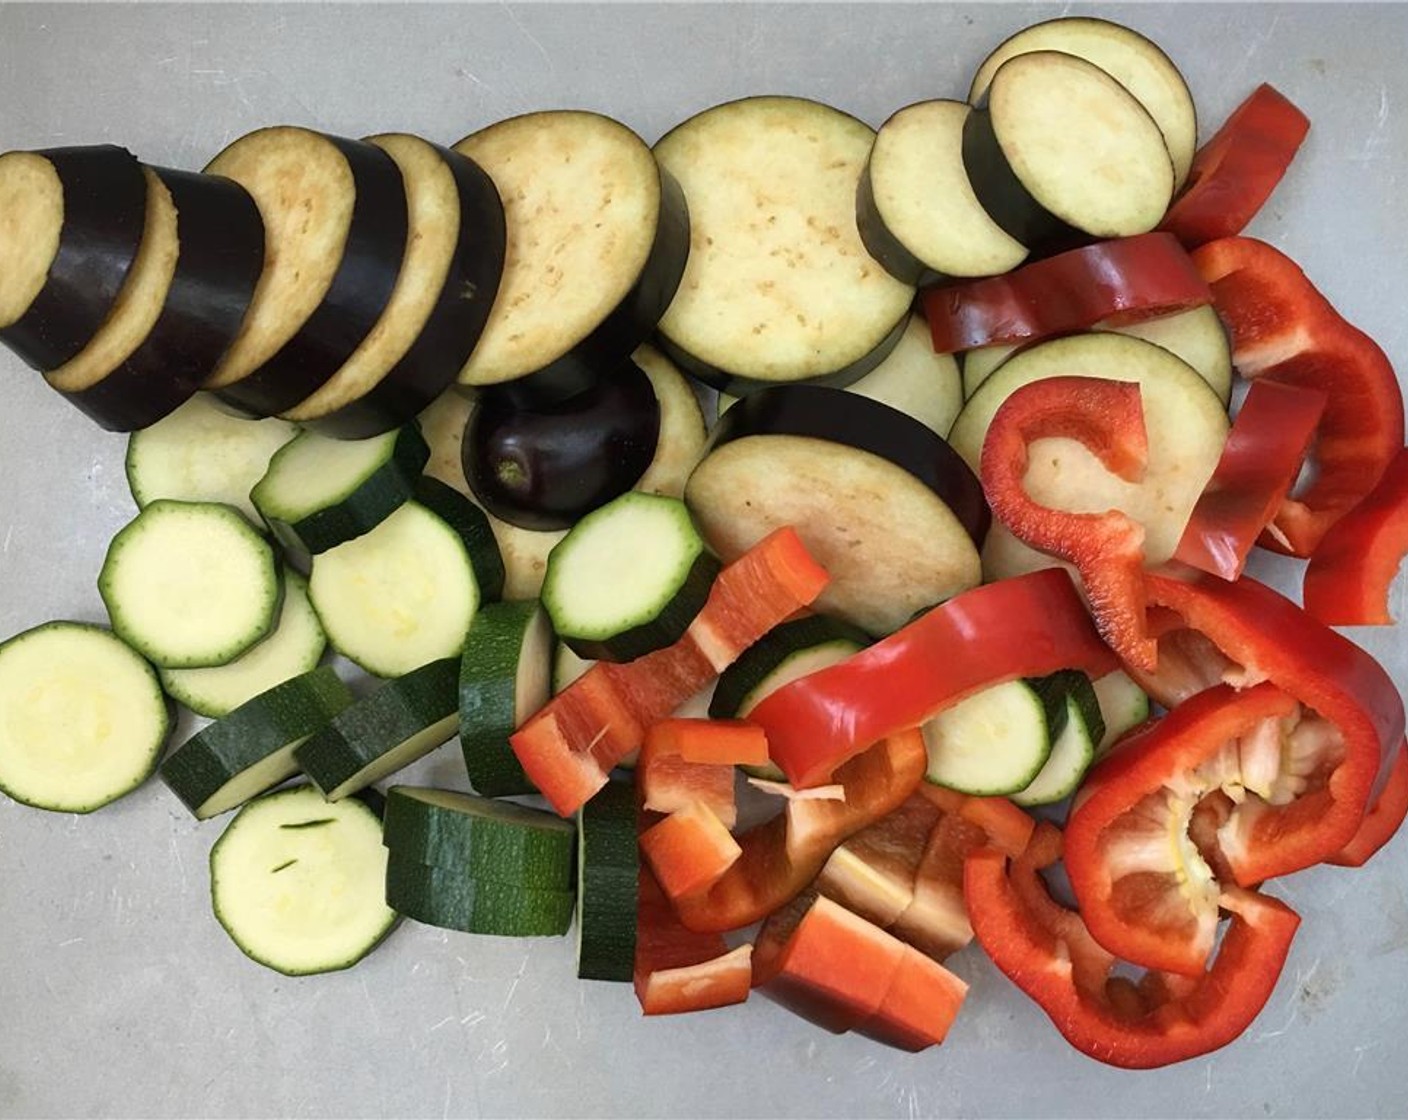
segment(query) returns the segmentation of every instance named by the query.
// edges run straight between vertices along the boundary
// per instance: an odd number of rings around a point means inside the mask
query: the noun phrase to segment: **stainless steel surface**
[[[470,938],[408,924],[350,973],[286,980],[245,960],[223,934],[208,910],[206,856],[221,824],[197,825],[156,781],[90,818],[44,814],[0,799],[0,1115],[384,1115],[1186,1115],[1403,1115],[1408,1105],[1408,838],[1360,872],[1317,868],[1271,887],[1305,918],[1287,970],[1263,1015],[1240,1041],[1208,1059],[1145,1075],[1113,1072],[1078,1056],[975,948],[954,963],[973,990],[947,1045],[916,1058],[813,1029],[761,998],[742,1008],[669,1020],[642,1021],[629,986],[578,983],[569,942]],[[448,143],[494,119],[537,107],[584,106],[615,114],[652,140],[695,109],[752,92],[789,92],[825,99],[878,125],[894,108],[930,96],[960,97],[983,54],[1013,29],[1063,10],[1052,6],[881,6],[795,6],[0,7],[0,149],[106,141],[128,144],[145,160],[193,169],[246,129],[286,121],[357,135],[398,128]],[[1203,118],[1203,138],[1256,83],[1269,79],[1307,111],[1314,127],[1298,162],[1252,230],[1289,250],[1341,308],[1408,370],[1408,66],[1408,6],[1154,6],[1090,8],[1152,34],[1187,73]],[[102,618],[94,581],[108,538],[133,512],[122,474],[123,439],[99,431],[10,356],[0,354],[0,635],[55,617]],[[1397,630],[1356,634],[1408,683],[1404,635]],[[1257,571],[1294,590],[1294,565],[1261,561]],[[420,770],[455,782],[453,746]]]

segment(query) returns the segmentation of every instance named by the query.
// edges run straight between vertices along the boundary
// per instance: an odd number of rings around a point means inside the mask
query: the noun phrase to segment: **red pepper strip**
[[[819,892],[881,928],[889,928],[906,910],[915,898],[916,881],[929,837],[942,814],[939,808],[916,792],[894,811],[850,837],[831,853],[815,882]]]
[[[1160,228],[1174,234],[1186,247],[1193,248],[1212,240],[1240,233],[1262,207],[1291,164],[1311,125],[1306,115],[1269,84],[1262,84],[1233,112],[1219,130],[1195,155],[1184,191],[1166,215]]]
[[[1236,579],[1241,573],[1253,544],[1274,518],[1297,479],[1328,400],[1325,393],[1270,381],[1257,381],[1253,382],[1232,426],[1215,471],[1195,505],[1174,554],[1175,559],[1228,580]]]
[[[1049,257],[1000,276],[929,289],[924,295],[924,308],[936,352],[946,353],[1039,338],[1086,329],[1098,323],[1116,326],[1181,312],[1210,303],[1212,296],[1178,241],[1172,234],[1155,232],[1097,243]]]
[[[653,726],[648,732],[638,760],[635,775],[644,810],[655,812],[672,813],[702,804],[715,814],[726,829],[733,827],[737,819],[734,773],[732,765],[687,762],[675,750],[677,743],[668,732],[661,732],[664,723]]]
[[[773,692],[749,713],[749,720],[765,728],[772,758],[798,788],[825,783],[834,769],[869,745],[905,729],[915,728],[947,707],[984,688],[1021,677],[1043,676],[1062,668],[1081,668],[1096,677],[1115,668],[1115,658],[1100,640],[1068,574],[1062,569],[1048,569],[969,590],[932,609],[894,634],[839,663],[803,677]]]
[[[1158,650],[1144,630],[1144,527],[1119,510],[1096,513],[1073,513],[1042,506],[1027,494],[1023,481],[1028,468],[1030,444],[1042,438],[1069,438],[1084,444],[1114,475],[1131,482],[1139,481],[1147,458],[1147,438],[1138,384],[1077,377],[1055,377],[1026,384],[1011,394],[995,412],[981,452],[981,476],[984,490],[995,516],[1020,540],[1041,551],[1071,562],[1080,572],[1099,632],[1123,660],[1152,671]]]
[[[721,936],[695,933],[679,924],[670,903],[649,871],[642,868],[640,874],[635,966],[635,991],[645,1015],[675,1014],[709,1009],[744,1002],[749,994],[752,978],[751,945],[730,952]]]
[[[1065,863],[1082,918],[1095,940],[1108,951],[1138,966],[1196,976],[1204,972],[1213,949],[1218,923],[1218,883],[1188,836],[1194,808],[1207,792],[1246,780],[1250,759],[1246,750],[1238,760],[1237,739],[1248,744],[1254,729],[1296,713],[1296,701],[1270,684],[1263,684],[1239,693],[1225,684],[1200,693],[1142,731],[1098,765],[1085,778],[1065,830]]]
[[[1125,1068],[1157,1068],[1211,1052],[1237,1038],[1265,1005],[1282,971],[1300,918],[1294,911],[1275,899],[1236,887],[1223,891],[1220,904],[1233,915],[1210,970],[1198,979],[1149,971],[1138,984],[1112,973],[1119,961],[1094,942],[1080,916],[1051,900],[1039,873],[1060,859],[1061,835],[1051,824],[1040,824],[1028,852],[1009,865],[1008,857],[992,848],[970,855],[964,871],[965,896],[977,938],[995,965],[1044,1010],[1060,1033],[1080,1052],[1107,1064]]]
[[[649,737],[660,741],[665,750],[690,763],[764,766],[768,761],[768,748],[766,736],[760,727],[743,720],[688,718],[674,718],[660,721],[650,729]]]
[[[1391,625],[1393,621],[1389,609],[1389,590],[1404,556],[1408,554],[1408,448],[1398,453],[1373,491],[1337,523],[1312,554],[1304,575],[1303,600],[1306,611],[1329,625]]]
[[[1036,822],[1029,814],[1005,797],[980,797],[967,795],[926,783],[921,788],[920,793],[947,814],[952,812],[984,832],[986,846],[994,847],[1014,857],[1023,853],[1030,842]]]
[[[697,802],[688,807],[674,812],[642,833],[639,839],[641,851],[662,889],[672,899],[706,890],[721,878],[742,853],[739,845],[715,813],[705,805]]]
[[[844,765],[834,776],[845,787],[846,801],[814,800],[788,800],[785,811],[738,837],[743,855],[710,890],[676,900],[680,920],[690,928],[708,932],[738,929],[763,919],[800,894],[816,876],[835,847],[850,836],[897,808],[917,788],[928,762],[922,735],[913,729],[888,738]]]
[[[1408,815],[1408,740],[1396,755],[1386,783],[1364,818],[1358,831],[1350,842],[1327,861],[1341,866],[1358,867],[1363,865],[1395,835]]]
[[[646,729],[668,716],[774,626],[817,598],[829,578],[810,556],[794,530],[786,526],[765,538],[719,574],[703,607],[683,637],[673,645],[626,664],[598,663],[511,735],[510,742],[527,776],[561,816],[571,815],[605,784],[609,770],[642,744]]]
[[[1351,841],[1372,798],[1383,785],[1404,736],[1404,705],[1392,680],[1372,657],[1266,586],[1245,577],[1233,582],[1186,570],[1147,573],[1149,603],[1174,613],[1184,629],[1169,629],[1168,615],[1162,615],[1158,674],[1134,674],[1155,699],[1171,708],[1199,689],[1227,681],[1234,684],[1271,682],[1332,726],[1335,734],[1305,778],[1309,788],[1287,805],[1273,806],[1250,800],[1239,808],[1239,826],[1233,834],[1223,829],[1223,848],[1240,884],[1256,883],[1310,866],[1330,857]]]
[[[1291,259],[1258,240],[1235,237],[1208,243],[1193,254],[1194,263],[1211,286],[1216,309],[1231,334],[1234,365],[1243,377],[1268,379],[1326,392],[1328,400],[1318,431],[1314,457],[1319,472],[1314,481],[1299,498],[1287,498],[1262,543],[1266,547],[1306,558],[1314,551],[1333,524],[1372,490],[1404,443],[1403,397],[1391,363],[1373,340],[1342,318]]]

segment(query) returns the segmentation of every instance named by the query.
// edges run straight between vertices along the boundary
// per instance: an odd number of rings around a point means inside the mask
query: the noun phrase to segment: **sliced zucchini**
[[[243,655],[226,665],[199,669],[170,669],[161,671],[161,682],[168,695],[199,715],[217,720],[270,688],[316,668],[326,648],[326,637],[308,599],[306,580],[291,569],[285,569],[283,576],[284,591],[278,619],[272,632]]]
[[[458,658],[445,658],[425,665],[383,685],[336,716],[327,726],[294,750],[296,762],[330,801],[340,800],[413,763],[454,737],[458,723]]]
[[[1089,678],[1079,671],[1071,670],[1057,673],[1029,683],[1043,695],[1051,695],[1065,707],[1066,718],[1060,731],[1053,736],[1051,753],[1038,775],[1021,791],[1012,795],[1013,802],[1022,807],[1048,805],[1062,800],[1074,793],[1096,756],[1096,745],[1104,738],[1105,728],[1096,693]]]
[[[1092,681],[1105,730],[1096,747],[1097,758],[1106,753],[1120,737],[1149,718],[1151,701],[1141,688],[1122,670],[1115,670]]]
[[[613,779],[578,812],[577,823],[577,973],[579,978],[621,982],[633,980],[637,922],[639,863],[636,799],[632,781]]]
[[[129,440],[125,464],[128,483],[139,509],[159,499],[192,502],[211,502],[235,506],[256,525],[261,521],[248,495],[266,471],[273,454],[297,434],[296,427],[280,419],[246,420],[234,416],[213,404],[208,396],[200,394],[147,429],[134,433]]]
[[[503,583],[503,564],[485,515],[464,497],[433,478],[421,478],[413,500],[402,505],[372,531],[318,555],[309,580],[310,599],[334,649],[374,675],[391,679],[437,659],[458,657],[479,603],[498,599]]]
[[[314,787],[302,785],[272,793],[246,804],[232,820],[209,854],[214,915],[240,950],[257,963],[292,977],[351,968],[383,941],[396,924],[396,915],[385,903],[386,854],[379,815],[360,798],[328,805]]]
[[[558,642],[555,647],[552,674],[552,691],[555,695],[565,690],[569,685],[587,672],[596,661],[578,656],[566,643]]]
[[[559,638],[583,657],[619,661],[629,661],[679,640],[704,604],[719,566],[694,527],[683,501],[632,492],[623,495],[583,518],[551,553],[541,599]]]
[[[0,792],[25,805],[58,812],[90,813],[139,787],[157,767],[171,727],[170,711],[151,665],[107,629],[74,622],[53,622],[22,633],[0,644]]]
[[[1054,742],[1064,728],[1066,713],[1065,696],[1044,694],[1028,682],[1017,680],[987,688],[957,703],[923,725],[922,730],[929,756],[926,781],[974,796],[1011,795],[1028,787],[1041,771],[1052,752]]]
[[[336,440],[309,431],[299,435],[275,453],[263,478],[254,487],[249,497],[267,525],[291,556],[303,558],[321,553],[369,532],[413,496],[430,451],[414,421],[403,428],[365,440]]]
[[[466,869],[428,866],[409,860],[391,851],[386,866],[385,901],[400,914],[422,923],[460,932],[518,937],[565,935],[570,926],[574,907],[573,891],[534,889],[510,882],[473,877]]]
[[[492,880],[535,890],[572,891],[574,826],[556,815],[508,802],[437,789],[400,786],[390,789],[386,805],[384,843],[398,860],[465,872],[475,879]]]
[[[154,501],[113,538],[97,583],[116,634],[161,668],[197,668],[228,664],[264,638],[278,618],[282,584],[272,548],[235,509],[220,504]]]
[[[286,681],[240,705],[228,715],[196,733],[169,756],[161,766],[161,779],[198,819],[207,819],[230,810],[298,773],[299,767],[293,755],[296,748],[354,702],[352,695],[330,666],[324,666]]]

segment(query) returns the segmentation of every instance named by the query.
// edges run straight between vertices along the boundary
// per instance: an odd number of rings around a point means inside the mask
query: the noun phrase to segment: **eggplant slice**
[[[366,439],[400,427],[424,409],[453,382],[481,336],[500,284],[505,254],[505,225],[502,205],[491,179],[469,158],[404,133],[369,137],[366,142],[384,150],[397,164],[405,186],[408,208],[408,231],[405,252],[393,292],[377,324],[346,363],[321,388],[282,416],[334,438]]]
[[[899,628],[917,612],[978,584],[981,574],[978,552],[991,520],[977,477],[943,439],[917,421],[881,403],[827,386],[776,386],[745,397],[720,418],[708,452],[687,483],[685,499],[711,548],[727,563],[776,529],[791,524],[832,579],[816,607],[879,635]]]
[[[503,201],[508,237],[504,275],[484,334],[458,377],[468,387],[500,386],[526,405],[549,405],[590,387],[596,379],[622,365],[639,344],[649,337],[679,285],[689,247],[689,217],[679,185],[661,170],[648,146],[626,126],[598,114],[580,111],[548,111],[508,119],[462,139],[454,148],[480,165],[493,180]]]
[[[857,198],[857,223],[868,251],[893,275],[906,283],[927,284],[950,278],[988,277],[1009,271],[1022,263],[1028,251],[990,218],[973,192],[963,161],[963,129],[971,108],[960,102],[933,99],[897,111],[880,128],[862,177]]]
[[[654,455],[648,467],[633,488],[640,492],[682,498],[687,479],[702,455],[707,436],[703,412],[693,386],[664,355],[651,345],[641,345],[631,358],[648,377],[659,405],[659,432]]]
[[[107,145],[6,153],[0,157],[0,340],[32,368],[46,373],[66,364],[88,345],[112,310],[138,254],[147,216],[147,182],[139,162],[125,149]]]
[[[391,297],[405,252],[408,221],[406,195],[398,165],[382,150],[371,145],[290,126],[274,126],[246,135],[222,151],[205,170],[237,181],[253,196],[265,226],[265,266],[240,332],[205,385],[229,405],[259,417],[284,412],[315,393],[343,367],[377,323]]]
[[[1089,61],[1052,51],[1037,51],[1018,55],[999,67],[982,103],[966,118],[963,137],[964,164],[976,195],[997,224],[1034,252],[1058,251],[1097,238],[1115,238],[1146,232],[1158,226],[1173,195],[1173,166],[1160,129],[1138,100],[1120,83]]]
[[[713,107],[680,124],[656,144],[656,156],[683,187],[691,218],[691,253],[680,290],[660,323],[661,347],[687,372],[735,395],[772,384],[821,379],[844,385],[872,370],[898,341],[907,322],[915,289],[881,269],[863,245],[856,223],[856,190],[875,135],[863,122],[824,104],[791,97],[756,97]]]

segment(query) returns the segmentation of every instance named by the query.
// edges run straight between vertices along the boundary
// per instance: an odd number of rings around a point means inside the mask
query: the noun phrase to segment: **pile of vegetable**
[[[488,126],[447,149],[400,133],[355,140],[279,126],[236,139],[201,174],[150,167],[111,145],[0,155],[0,340],[101,426],[130,434],[126,472],[140,513],[114,537],[96,582],[111,628],[55,621],[0,644],[0,791],[38,809],[86,814],[132,792],[154,773],[197,819],[235,812],[209,854],[214,915],[250,959],[289,975],[352,967],[405,918],[471,935],[576,937],[580,978],[633,984],[645,1015],[697,1012],[764,994],[822,1027],[917,1051],[944,1041],[967,992],[944,962],[974,941],[1082,1054],[1119,1067],[1162,1067],[1230,1043],[1254,1020],[1281,975],[1299,923],[1275,880],[1320,863],[1362,866],[1408,815],[1404,704],[1388,674],[1332,626],[1389,625],[1388,590],[1408,546],[1408,465],[1401,389],[1389,361],[1279,249],[1240,235],[1289,168],[1310,124],[1290,101],[1262,85],[1200,149],[1192,97],[1171,60],[1139,34],[1100,20],[1069,17],[1019,31],[979,66],[968,99],[904,107],[876,131],[834,108],[793,97],[753,97],[699,112],[651,147],[620,123],[583,111],[539,112]],[[1306,560],[1302,606],[1244,574],[1255,546]],[[457,739],[467,790],[381,784]],[[209,722],[169,751],[175,701]]]

